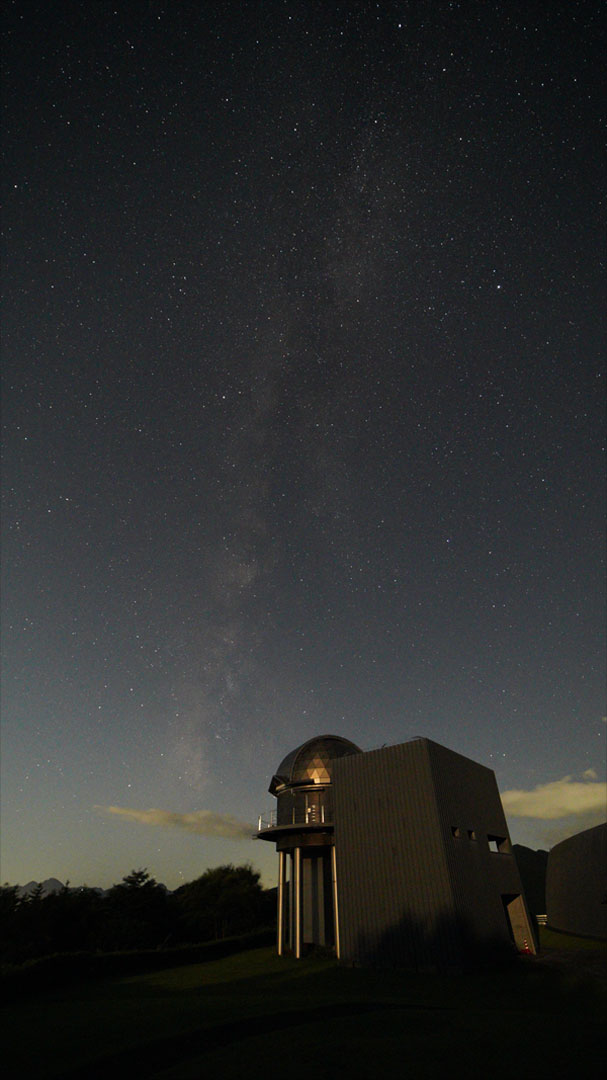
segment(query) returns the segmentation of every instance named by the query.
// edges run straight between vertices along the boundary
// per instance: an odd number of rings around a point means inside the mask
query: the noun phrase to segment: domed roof
[[[280,764],[270,784],[269,791],[274,795],[280,787],[304,784],[326,784],[331,782],[331,762],[335,758],[361,752],[359,747],[350,741],[341,737],[332,735],[323,735],[309,740],[289,753]]]

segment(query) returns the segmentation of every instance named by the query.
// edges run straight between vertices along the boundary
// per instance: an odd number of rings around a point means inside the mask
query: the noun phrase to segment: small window
[[[468,839],[472,841],[476,841],[477,838],[476,833],[474,830],[469,829],[468,832]]]
[[[498,853],[510,853],[510,847],[506,837],[489,834],[487,838],[488,840],[490,851]]]
[[[460,828],[455,826],[451,826],[451,830],[452,836],[456,838],[460,838],[461,836],[461,832]]]

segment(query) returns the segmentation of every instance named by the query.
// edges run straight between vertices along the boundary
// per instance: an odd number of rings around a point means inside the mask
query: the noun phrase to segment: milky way
[[[221,862],[252,860],[271,882],[273,857],[242,837],[270,801],[266,786],[281,757],[310,736],[332,731],[366,748],[426,735],[491,767],[510,798],[512,839],[542,847],[600,819],[600,777],[604,758],[603,391],[600,258],[601,6],[596,3],[273,3],[143,4],[8,5],[4,20],[5,139],[4,296],[3,878],[15,882],[52,876],[106,886],[142,864],[171,887]],[[560,817],[545,805],[558,790]]]

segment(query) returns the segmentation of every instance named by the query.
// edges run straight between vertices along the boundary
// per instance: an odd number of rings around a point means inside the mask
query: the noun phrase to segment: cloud
[[[180,813],[157,809],[142,810],[113,806],[97,808],[104,811],[141,824],[167,828],[178,828],[200,835],[230,839],[250,839],[255,830],[253,826],[241,821],[229,814],[219,814],[206,810],[202,810],[189,813]]]
[[[502,793],[501,797],[506,815],[513,817],[526,817],[544,820],[552,820],[573,815],[579,816],[590,814],[605,813],[607,802],[607,783],[596,781],[594,770],[590,769],[583,774],[584,779],[580,781],[568,776],[556,781],[537,786],[532,790],[513,789]]]
[[[557,844],[581,832],[601,824],[600,815],[595,814],[581,815],[574,818],[562,819],[557,823],[544,826],[538,834],[539,839],[533,846],[549,850]]]

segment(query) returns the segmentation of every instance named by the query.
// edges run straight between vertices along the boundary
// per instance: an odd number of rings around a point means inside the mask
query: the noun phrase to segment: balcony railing
[[[277,821],[277,811],[275,810],[266,811],[265,814],[260,814],[258,820],[258,832],[260,832],[267,829],[276,827]]]
[[[289,814],[281,813],[279,821],[276,808],[259,815],[258,822],[258,832],[279,827],[288,827],[292,825],[299,825],[308,826],[333,824],[332,814],[329,808],[322,804],[305,807],[298,807],[294,806]]]

